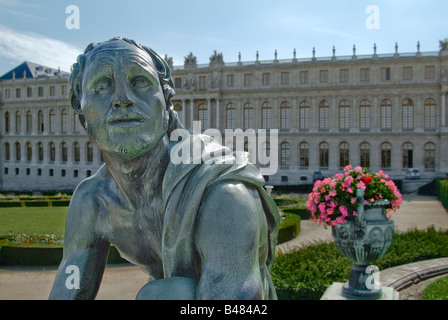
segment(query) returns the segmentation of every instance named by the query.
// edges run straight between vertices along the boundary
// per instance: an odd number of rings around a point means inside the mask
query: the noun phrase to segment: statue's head
[[[131,40],[117,37],[105,42],[89,45],[83,54],[79,55],[77,61],[73,66],[69,81],[70,85],[70,99],[72,107],[78,112],[82,123],[93,143],[102,150],[107,152],[118,153],[132,157],[138,156],[153,148],[170,129],[179,125],[176,115],[173,110],[171,100],[175,92],[168,65],[156,52]]]

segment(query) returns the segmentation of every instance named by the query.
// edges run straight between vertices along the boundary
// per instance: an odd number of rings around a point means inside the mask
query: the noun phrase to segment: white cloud
[[[8,59],[12,59],[18,62],[28,61],[55,68],[59,67],[64,71],[70,71],[71,64],[75,63],[77,56],[84,51],[73,46],[58,40],[49,38],[41,35],[30,33],[25,33],[14,30],[4,26],[0,25],[0,56]]]

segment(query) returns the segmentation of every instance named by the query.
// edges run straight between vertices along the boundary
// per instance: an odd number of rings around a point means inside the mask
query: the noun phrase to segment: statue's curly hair
[[[72,65],[69,80],[70,89],[69,94],[69,98],[72,108],[79,113],[80,122],[86,129],[84,117],[81,112],[82,82],[82,76],[86,63],[88,55],[98,46],[109,42],[121,40],[133,45],[140,49],[145,50],[151,58],[155,66],[162,88],[168,112],[170,117],[169,132],[177,128],[183,128],[183,126],[180,122],[176,113],[173,108],[171,100],[175,93],[173,81],[171,77],[171,71],[166,61],[157,53],[152,49],[146,46],[144,46],[131,39],[119,37],[115,37],[109,40],[99,43],[90,43],[85,49],[83,54],[80,54],[77,58],[77,62]]]

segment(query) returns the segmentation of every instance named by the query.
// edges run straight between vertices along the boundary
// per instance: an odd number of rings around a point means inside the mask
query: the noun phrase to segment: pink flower
[[[339,211],[340,211],[343,217],[347,217],[348,216],[348,212],[347,208],[341,205],[339,207]]]
[[[354,168],[354,171],[360,173],[362,173],[362,167],[358,166]]]
[[[355,186],[360,189],[365,190],[366,188],[365,184],[361,181]]]

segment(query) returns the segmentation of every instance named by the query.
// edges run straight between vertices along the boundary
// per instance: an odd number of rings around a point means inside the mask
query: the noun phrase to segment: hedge
[[[35,266],[37,265],[42,266],[59,265],[62,260],[63,254],[63,248],[60,246],[48,247],[37,247],[15,246],[2,246],[0,249],[0,265],[22,265]],[[128,262],[121,257],[117,249],[112,244],[109,251],[107,263],[112,264],[124,263]]]
[[[448,211],[448,179],[436,179],[436,186],[437,194],[438,198],[444,206]]]

